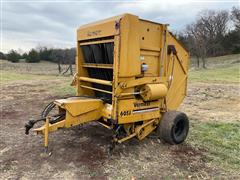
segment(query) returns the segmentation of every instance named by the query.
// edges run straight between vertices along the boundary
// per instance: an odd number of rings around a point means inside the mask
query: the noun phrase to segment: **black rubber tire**
[[[165,113],[164,113],[162,118],[161,119],[160,124],[157,130],[157,132],[158,136],[163,143],[167,143],[173,145],[183,143],[186,138],[188,134],[189,128],[189,121],[187,116],[185,113],[177,111],[169,111]]]

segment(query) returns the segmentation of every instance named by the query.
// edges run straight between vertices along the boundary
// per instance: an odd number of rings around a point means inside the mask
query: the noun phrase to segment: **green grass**
[[[240,123],[206,122],[201,122],[193,121],[188,141],[192,146],[206,149],[206,155],[215,166],[220,166],[224,168],[237,170],[240,169]],[[1,71],[0,83],[4,83],[24,81],[30,81],[35,84],[39,83],[39,80],[47,80],[43,88],[55,95],[60,96],[75,95],[75,88],[70,86],[72,76],[65,77],[56,75],[49,75],[52,74],[57,73],[55,64],[45,63],[31,64],[30,72],[24,69],[25,65],[20,63],[11,67],[8,62],[1,62],[5,64],[3,65]],[[240,70],[239,63],[231,63],[238,60],[239,55],[235,55],[231,56],[227,56],[208,59],[209,69],[190,70],[189,77],[190,82],[202,82],[213,83],[217,82],[226,83],[239,83],[240,79]],[[46,74],[37,75],[37,74],[42,72]],[[211,64],[219,64],[215,66]],[[22,70],[17,71],[22,68]]]
[[[189,80],[192,82],[231,82],[236,83],[240,82],[240,68],[239,64],[233,64],[224,67],[220,67],[212,69],[203,69],[190,71],[189,76]]]
[[[54,77],[55,76],[43,75],[36,75],[32,74],[22,73],[7,71],[1,71],[0,77],[0,81],[1,83],[6,82],[12,81],[27,80],[33,80],[40,79],[42,80],[47,79],[45,80],[49,79],[53,79]]]
[[[21,74],[12,72],[2,71],[1,70],[0,78],[0,82],[10,81],[21,80],[31,80],[35,78],[31,75],[27,74]]]
[[[8,82],[13,81],[18,81],[25,80],[23,81],[32,80],[44,80],[53,79],[57,77],[53,75],[39,75],[24,73],[15,72],[7,71],[1,71],[0,76],[0,83]]]
[[[237,62],[238,60],[238,64],[240,59],[240,54],[232,54],[234,55],[229,55],[214,57],[207,58],[207,65],[211,66],[212,65],[220,65],[220,66],[228,64],[233,64]]]
[[[214,57],[206,58],[206,63],[207,67],[211,67],[222,66],[230,64],[233,64],[237,62],[237,60],[239,64],[240,58],[240,54],[232,54],[234,55],[229,55]],[[190,61],[190,66],[192,67],[196,67],[197,62],[196,58],[192,57]],[[200,66],[202,66],[201,61],[200,59]]]
[[[20,74],[23,73],[27,74],[46,75],[58,75],[58,65],[55,63],[48,62],[46,61],[42,61],[39,63],[27,63],[23,62],[17,63],[12,63],[8,61],[4,60],[0,60],[0,70],[15,72]],[[63,71],[65,71],[67,69],[68,65],[61,65]],[[73,66],[73,70],[75,68],[74,64]]]
[[[70,85],[71,79],[69,78],[67,79],[63,82],[61,84],[57,84],[57,85],[52,87],[51,90],[54,94],[61,96],[67,96],[72,95],[72,96],[76,95],[76,91],[75,87],[71,86]]]
[[[47,90],[53,93],[53,94],[61,96],[70,95],[75,95],[75,88],[71,86],[70,85],[72,78],[71,76],[66,76],[46,75],[39,75],[22,73],[7,71],[1,71],[0,78],[0,84],[6,84],[10,82],[19,82],[23,83],[25,82],[32,81],[33,84],[38,82],[42,80],[46,81],[47,79],[47,82],[44,88],[49,89]]]
[[[217,166],[219,165],[223,168],[226,168],[230,170],[235,170],[240,169],[240,123],[233,123],[213,122],[195,122],[192,126],[188,142],[192,145],[196,147],[203,148],[207,150],[206,155],[213,161],[211,162]]]

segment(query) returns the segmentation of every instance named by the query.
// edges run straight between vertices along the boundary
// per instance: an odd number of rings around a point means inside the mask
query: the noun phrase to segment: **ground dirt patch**
[[[38,82],[21,82],[15,85],[11,83],[2,86],[2,103],[1,120],[0,173],[2,179],[40,179],[44,178],[61,179],[128,179],[134,178],[141,179],[175,178],[207,178],[216,176],[223,177],[229,172],[210,163],[212,161],[206,155],[206,149],[193,146],[188,141],[184,144],[179,146],[170,146],[164,145],[156,138],[154,134],[142,141],[132,140],[124,144],[118,146],[112,157],[107,157],[106,148],[110,139],[110,132],[98,125],[93,123],[87,125],[59,131],[50,135],[50,148],[52,155],[47,158],[41,155],[43,151],[42,143],[42,138],[31,133],[28,137],[24,133],[24,125],[29,117],[38,117],[45,104],[58,97],[46,90],[48,87],[43,80]],[[219,113],[220,105],[214,102],[230,100],[237,103],[235,96],[238,88],[234,84],[227,88],[224,84],[207,85],[203,83],[195,83],[189,85],[189,94],[182,107],[182,110],[189,114],[191,120],[207,121],[212,119],[209,115],[210,112],[215,113],[214,118]],[[225,110],[233,114],[237,114],[237,109],[232,108],[231,103],[229,103],[230,108]],[[234,121],[237,117],[232,116],[227,120]],[[206,108],[207,103],[212,105]],[[53,79],[51,83],[55,83]]]
[[[213,84],[205,83],[189,83],[189,88],[187,97],[185,99],[183,104],[180,109],[185,112],[194,119],[202,121],[206,121],[213,120],[229,122],[232,121],[240,121],[239,114],[240,104],[239,100],[240,96],[240,86],[237,84],[229,84],[211,83]]]
[[[20,76],[14,70],[18,67],[3,68],[6,73],[1,84],[0,144],[0,179],[133,179],[211,179],[215,178],[224,179],[240,179],[239,169],[240,169],[239,149],[240,135],[239,109],[240,87],[236,81],[237,67],[228,68],[228,77],[218,75],[226,71],[220,68],[215,77],[211,75],[215,72],[212,65],[209,70],[191,71],[188,87],[188,94],[183,103],[180,110],[186,113],[189,117],[191,125],[187,141],[183,144],[176,146],[170,146],[161,143],[154,133],[142,141],[133,139],[116,147],[112,157],[108,157],[106,150],[111,137],[111,132],[95,123],[91,123],[86,125],[58,131],[50,134],[50,149],[52,155],[48,157],[43,155],[43,138],[32,133],[28,136],[24,135],[24,125],[31,117],[38,118],[42,109],[53,100],[68,95],[73,95],[73,90],[67,87],[72,77],[52,76],[57,71],[51,67],[51,75],[36,75],[34,70],[42,65],[38,63],[37,67],[31,68],[30,74],[24,74]],[[20,73],[28,71],[23,67]],[[49,64],[45,64],[44,68],[48,68]],[[231,62],[236,61],[235,55]],[[213,60],[218,62],[218,58]],[[9,72],[13,68],[14,72]],[[37,74],[41,73],[38,69]],[[217,66],[221,65],[220,61]]]

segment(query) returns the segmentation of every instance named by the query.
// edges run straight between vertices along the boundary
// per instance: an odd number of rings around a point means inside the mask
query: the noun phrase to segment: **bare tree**
[[[64,58],[65,54],[64,56],[64,51],[60,49],[56,49],[52,50],[52,51],[50,55],[51,59],[55,62],[57,62],[58,66],[58,69],[60,75],[62,71],[61,64],[63,62]]]
[[[206,56],[206,51],[207,45],[204,40],[205,38],[204,34],[201,33],[201,26],[200,28],[199,24],[193,24],[195,23],[188,25],[186,29],[186,33],[188,37],[188,46],[190,51],[192,55],[196,57],[197,61],[197,66],[199,69],[200,63],[200,59],[202,60],[203,68],[206,68],[205,58]]]
[[[231,13],[231,19],[234,23],[237,30],[240,30],[240,8],[238,7],[233,7]]]
[[[223,47],[221,45],[221,41],[226,33],[227,33],[227,25],[229,18],[228,12],[226,11],[222,11],[204,10],[206,11],[202,11],[199,15],[199,19],[197,21],[197,25],[200,31],[202,37],[206,43],[207,47],[207,55],[210,56],[222,55],[223,51]]]
[[[219,11],[207,10],[200,12],[196,21],[196,22],[186,26],[186,33],[188,37],[188,44],[190,51],[197,59],[197,65],[199,68],[200,60],[201,58],[203,68],[206,68],[206,57],[208,56],[212,56],[221,55],[224,53],[224,49],[221,42],[223,40],[224,36],[227,32],[227,25],[229,18],[228,12],[226,11]]]
[[[73,71],[72,64],[74,64],[76,55],[76,49],[75,48],[71,48],[69,51],[70,56],[69,54],[70,58],[70,66],[69,64],[70,70],[70,74],[73,75]]]
[[[73,71],[72,64],[74,64],[76,53],[76,52],[75,48],[70,48],[72,49],[67,49],[63,50],[65,51],[65,59],[64,59],[66,64],[69,64],[68,69],[67,67],[66,71],[63,72],[63,74],[66,74],[69,70],[70,72],[70,74],[73,75]]]

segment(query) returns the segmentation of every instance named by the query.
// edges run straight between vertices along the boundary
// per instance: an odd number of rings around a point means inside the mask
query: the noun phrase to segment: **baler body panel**
[[[158,108],[159,109],[164,107],[164,98],[154,101],[150,101],[146,102],[135,93],[145,83],[126,88],[119,87],[121,83],[127,83],[137,81],[146,81],[147,78],[158,78],[164,84],[169,87],[166,98],[166,107],[172,110],[177,109],[182,101],[186,94],[187,74],[189,59],[188,52],[182,47],[171,33],[167,29],[166,25],[155,23],[140,19],[136,16],[128,14],[119,16],[78,28],[78,55],[76,60],[78,77],[87,77],[96,79],[105,80],[113,84],[110,86],[96,83],[81,81],[79,80],[77,84],[78,90],[78,95],[92,95],[96,97],[100,97],[108,103],[112,105],[112,113],[111,118],[119,123],[128,123],[156,118],[161,118],[160,110],[156,111],[150,109]],[[168,45],[173,45],[176,49],[179,60],[172,54],[168,54]],[[142,69],[142,65],[147,65],[148,67],[143,73]],[[118,89],[122,89],[120,95],[116,96]],[[154,84],[154,81],[148,81],[149,84]],[[86,86],[94,88],[86,88]],[[141,104],[140,106],[135,104]]]
[[[172,34],[168,30],[166,25],[140,19],[136,15],[124,14],[111,18],[82,26],[77,31],[77,43],[76,72],[72,85],[75,85],[77,90],[77,98],[70,98],[62,100],[57,100],[53,103],[58,106],[60,114],[53,117],[46,117],[46,122],[44,126],[34,130],[45,135],[45,145],[47,148],[48,140],[48,132],[55,131],[59,128],[66,128],[92,121],[96,121],[105,127],[113,130],[115,134],[119,135],[121,130],[125,135],[122,139],[114,135],[113,142],[121,143],[133,137],[136,137],[141,140],[157,128],[162,120],[168,111],[175,110],[179,107],[186,95],[187,87],[187,80],[189,60],[189,54]],[[175,112],[172,114],[177,117],[180,114]],[[188,130],[186,130],[183,137],[186,135]]]

